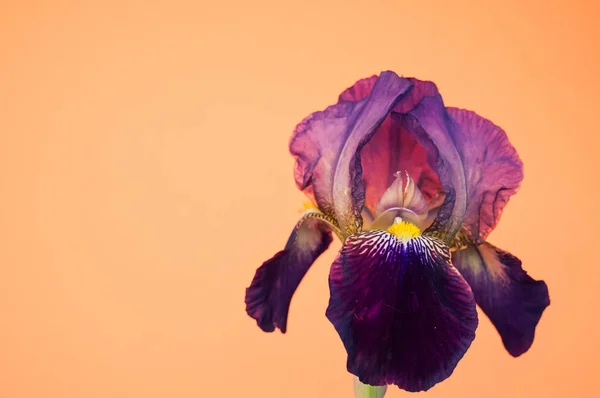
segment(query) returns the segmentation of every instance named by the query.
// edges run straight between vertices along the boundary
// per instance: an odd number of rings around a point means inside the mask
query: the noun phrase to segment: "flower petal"
[[[392,72],[384,72],[379,76],[373,76],[359,81],[340,95],[338,104],[313,114],[298,125],[289,148],[296,159],[295,173],[297,185],[318,204],[320,209],[330,216],[338,218],[343,231],[346,236],[360,229],[363,204],[373,215],[378,201],[394,180],[394,171],[407,169],[428,202],[438,200],[442,190],[445,200],[430,231],[447,242],[462,228],[463,238],[479,245],[496,225],[507,201],[518,189],[522,179],[522,164],[503,131],[492,123],[469,111],[445,107],[435,85],[430,82],[401,78]]]
[[[407,114],[392,112],[392,118],[397,120],[406,130],[410,131],[427,150],[429,163],[436,171],[445,194],[445,199],[438,212],[429,232],[449,243],[460,228],[465,216],[466,206],[466,195],[465,176],[462,161],[454,141],[454,126],[445,109],[441,96],[424,96],[417,106]]]
[[[506,134],[502,129],[471,111],[453,108],[448,108],[448,113],[456,125],[455,143],[461,155],[466,178],[467,204],[466,216],[462,229],[475,245],[481,244],[494,228],[499,220],[504,207],[512,196],[519,189],[523,176],[523,165],[515,149],[510,143]]]
[[[449,250],[441,240],[422,236],[405,241],[398,240],[395,236],[384,231],[369,231],[356,234],[348,238],[331,268],[330,281],[331,298],[326,314],[340,335],[348,354],[347,370],[359,378],[362,383],[373,385],[395,384],[408,391],[426,390],[449,376],[472,342],[478,322],[474,297],[468,284],[451,264]]]
[[[397,217],[416,225],[421,231],[432,223],[427,224],[427,219],[429,216],[429,206],[427,201],[409,174],[405,171],[400,171],[395,174],[396,179],[389,188],[385,191],[380,200],[375,207],[377,218],[373,220],[368,229],[376,229],[385,230],[392,225]]]
[[[385,211],[392,208],[405,208],[410,210],[417,215],[421,217],[426,217],[429,209],[428,203],[408,172],[404,171],[398,171],[395,175],[396,179],[383,194],[375,208],[376,212],[375,214],[379,215]]]
[[[428,201],[438,195],[442,188],[436,173],[428,161],[427,149],[417,141],[416,137],[403,126],[401,122],[388,116],[360,152],[361,161],[365,191],[365,204],[373,213],[377,203],[388,188],[395,180],[395,171],[404,170],[410,174],[425,197]],[[408,79],[413,85],[410,89],[393,108],[395,113],[406,113],[412,110],[420,101],[425,96],[438,94],[434,84],[428,82],[424,82],[414,79]],[[360,99],[360,95],[369,91],[365,84],[372,84],[372,78],[360,81],[353,87],[342,94],[339,100]]]
[[[286,332],[288,312],[292,296],[306,273],[315,260],[328,248],[332,240],[331,231],[332,226],[323,219],[319,218],[319,213],[309,212],[299,222],[290,236],[284,249],[262,264],[257,270],[250,286],[246,291],[245,303],[248,315],[257,321],[258,326],[265,332],[272,332],[278,327],[282,333]]]
[[[487,242],[477,247],[472,247],[452,253],[452,262],[471,286],[478,304],[496,327],[508,352],[515,357],[519,356],[528,350],[532,344],[534,339],[535,329],[545,308],[550,304],[547,285],[542,281],[537,281],[532,278],[523,270],[519,259],[507,252],[500,250]]]
[[[338,102],[356,102],[361,100],[369,96],[379,76],[374,74],[373,76],[366,78],[361,79],[357,81],[354,85],[348,88],[343,92],[339,95]]]
[[[399,77],[392,72],[383,72],[375,84],[369,96],[357,102],[341,102],[321,112],[313,113],[297,126],[290,144],[290,150],[296,159],[295,177],[298,187],[314,198],[319,207],[324,213],[337,219],[343,233],[347,236],[360,229],[362,222],[361,213],[364,202],[364,188],[361,181],[362,172],[358,153],[387,116],[402,95],[410,88],[411,84],[408,80]]]

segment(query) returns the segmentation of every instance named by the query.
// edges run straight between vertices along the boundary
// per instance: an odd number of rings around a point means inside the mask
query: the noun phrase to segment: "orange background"
[[[447,104],[472,109],[503,127],[525,162],[525,179],[520,192],[512,199],[490,241],[520,257],[531,276],[549,283],[552,303],[542,317],[532,349],[518,360],[508,356],[488,319],[482,316],[476,339],[452,377],[426,393],[432,397],[595,397],[600,367],[598,303],[600,268],[597,255],[599,182],[599,11],[592,1],[381,1],[229,1],[151,2],[137,1],[112,3],[2,2],[0,15],[0,398],[182,397],[352,397],[352,378],[345,370],[346,354],[336,332],[324,316],[328,298],[327,271],[340,245],[336,242],[310,271],[293,300],[287,335],[262,333],[245,313],[244,292],[259,264],[283,247],[304,199],[295,188],[287,145],[292,129],[303,117],[336,101],[337,95],[354,81],[386,69],[436,82]],[[388,397],[409,396],[392,387]]]

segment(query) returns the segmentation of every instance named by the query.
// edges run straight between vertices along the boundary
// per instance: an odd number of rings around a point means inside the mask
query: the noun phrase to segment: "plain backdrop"
[[[505,351],[494,328],[482,313],[476,340],[451,377],[423,395],[434,397],[596,397],[600,367],[598,227],[599,177],[599,6],[594,1],[430,1],[172,1],[8,1],[0,2],[0,398],[242,397],[247,398],[352,397],[352,378],[345,369],[346,351],[324,313],[328,301],[327,271],[340,245],[338,241],[311,269],[292,302],[287,335],[263,333],[245,313],[244,292],[258,266],[283,246],[305,199],[292,182],[293,160],[286,147],[294,126],[308,114],[334,103],[339,93],[360,78],[387,70],[436,82],[447,105],[472,109],[503,127],[525,163],[523,189],[510,201],[490,242],[519,256],[530,275],[549,284],[552,303],[541,318],[533,348],[516,360]],[[410,395],[390,387],[389,398]]]

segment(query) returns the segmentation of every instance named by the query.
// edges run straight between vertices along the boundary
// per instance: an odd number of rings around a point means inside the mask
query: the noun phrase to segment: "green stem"
[[[354,382],[355,398],[383,398],[387,390],[387,386],[373,386],[365,384],[359,381],[357,377],[355,377]]]

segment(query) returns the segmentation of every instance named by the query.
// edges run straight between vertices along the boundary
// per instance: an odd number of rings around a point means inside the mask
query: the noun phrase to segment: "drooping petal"
[[[519,356],[528,350],[533,342],[536,327],[544,310],[550,303],[547,285],[542,281],[537,281],[530,277],[522,268],[520,260],[511,254],[501,250],[488,243],[482,245],[461,250],[452,253],[452,262],[471,286],[478,304],[496,327],[508,352],[515,357]]]
[[[506,134],[502,129],[471,111],[453,108],[448,108],[448,113],[456,125],[455,142],[462,160],[466,178],[467,198],[467,205],[466,216],[462,229],[475,245],[481,244],[495,227],[500,218],[502,212],[510,197],[519,189],[523,176],[523,165],[515,149],[510,143]]]
[[[358,102],[341,102],[321,112],[313,113],[297,126],[290,144],[290,150],[296,159],[295,177],[298,187],[314,198],[320,208],[324,213],[337,219],[343,232],[348,235],[359,229],[362,223],[361,214],[364,198],[362,190],[360,160],[357,153],[384,120],[398,100],[412,86],[408,80],[400,78],[392,72],[384,72],[378,79],[370,95]]]
[[[450,262],[450,251],[440,239],[422,236],[402,241],[386,231],[365,231],[349,237],[332,266],[330,274],[330,285],[331,297],[326,314],[340,335],[348,354],[348,371],[358,376],[361,382],[372,385],[397,384],[400,388],[410,391],[426,390],[449,376],[472,342],[478,322],[474,298],[470,287]]]
[[[250,286],[246,291],[245,303],[248,315],[257,321],[258,326],[265,332],[272,332],[278,327],[282,333],[286,332],[289,307],[293,295],[304,276],[313,263],[329,246],[332,240],[331,231],[335,226],[331,225],[324,216],[314,212],[308,212],[299,222],[289,238],[285,248],[270,259],[264,262],[257,270]]]

